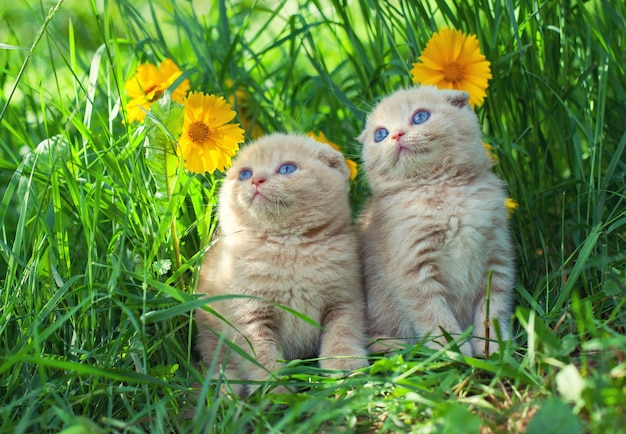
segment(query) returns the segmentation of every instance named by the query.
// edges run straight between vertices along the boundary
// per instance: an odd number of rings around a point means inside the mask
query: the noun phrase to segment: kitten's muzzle
[[[402,130],[395,132],[394,133],[391,137],[392,139],[397,141],[399,142],[402,137],[406,134],[406,131]]]
[[[254,177],[252,180],[252,184],[256,187],[258,188],[258,186],[266,181],[266,178],[262,177]]]

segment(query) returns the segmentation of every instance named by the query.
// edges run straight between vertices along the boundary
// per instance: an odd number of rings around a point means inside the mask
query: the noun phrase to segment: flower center
[[[188,129],[188,135],[189,139],[195,143],[200,144],[204,143],[204,141],[208,138],[210,131],[209,127],[203,122],[199,121],[194,121],[196,122],[191,123]]]
[[[157,101],[163,94],[164,93],[163,90],[157,90],[156,92],[155,90],[153,97],[149,99],[150,104],[151,103]]]
[[[464,70],[463,66],[455,62],[453,62],[445,65],[442,70],[445,80],[453,83],[457,83],[463,79],[464,74]]]

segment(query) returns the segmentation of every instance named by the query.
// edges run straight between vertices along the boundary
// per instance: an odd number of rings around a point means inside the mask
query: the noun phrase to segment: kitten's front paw
[[[320,367],[325,370],[342,371],[352,371],[363,368],[369,365],[367,358],[331,358],[320,361]],[[332,376],[344,376],[340,373],[335,374],[329,374]]]
[[[473,348],[474,354],[484,357],[486,357],[486,339],[472,339],[471,343]],[[500,352],[500,346],[498,342],[493,341],[489,341],[488,346],[488,352],[489,356],[494,353]]]
[[[375,353],[388,353],[406,348],[409,344],[407,339],[403,339],[384,337],[380,336],[373,339],[373,341],[368,345],[367,349],[370,354]]]
[[[466,342],[461,345],[459,345],[460,352],[465,356],[470,357],[472,357],[473,353],[473,350],[471,345],[470,342]]]

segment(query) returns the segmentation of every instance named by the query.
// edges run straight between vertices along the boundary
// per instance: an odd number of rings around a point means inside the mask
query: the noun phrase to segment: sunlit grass
[[[455,432],[543,432],[556,426],[562,432],[626,432],[625,355],[626,234],[624,165],[626,94],[624,5],[605,1],[537,2],[402,2],[338,1],[230,2],[118,1],[89,3],[67,0],[0,8],[0,193],[0,432],[98,432],[335,432],[402,431]],[[515,340],[504,353],[486,360],[463,357],[451,348],[435,352],[419,345],[387,357],[371,355],[371,366],[345,379],[328,378],[313,361],[294,361],[266,389],[288,379],[300,386],[297,394],[260,393],[245,401],[220,397],[201,366],[193,346],[196,275],[216,224],[213,215],[220,176],[191,176],[177,169],[175,194],[165,194],[146,148],[144,125],[123,123],[124,85],[139,63],[174,59],[193,89],[230,98],[238,88],[249,94],[244,113],[263,131],[321,131],[353,160],[359,161],[358,135],[370,108],[387,93],[411,83],[410,69],[433,32],[445,25],[476,35],[494,73],[483,105],[477,110],[486,138],[499,160],[495,170],[507,181],[509,194],[520,204],[510,220],[518,254],[517,311],[513,320]],[[358,174],[351,194],[355,214],[368,195],[367,182]]]

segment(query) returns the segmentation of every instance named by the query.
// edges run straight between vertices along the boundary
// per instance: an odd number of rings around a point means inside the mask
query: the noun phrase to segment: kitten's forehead
[[[439,104],[445,103],[445,97],[436,88],[428,86],[417,88],[413,88],[400,90],[393,93],[381,101],[375,109],[372,115],[394,115],[409,114],[418,108],[431,108]]]
[[[233,169],[236,170],[251,165],[253,161],[255,166],[267,166],[272,167],[279,163],[286,161],[291,161],[296,162],[300,159],[314,155],[318,145],[314,140],[304,136],[288,135],[278,133],[270,135],[264,137],[242,149],[239,153],[233,165]]]
[[[401,98],[396,98],[392,99],[388,98],[380,102],[378,105],[368,118],[369,124],[382,122],[386,124],[386,121],[392,119],[400,121],[409,115],[415,108],[416,102],[413,98],[405,97]]]

